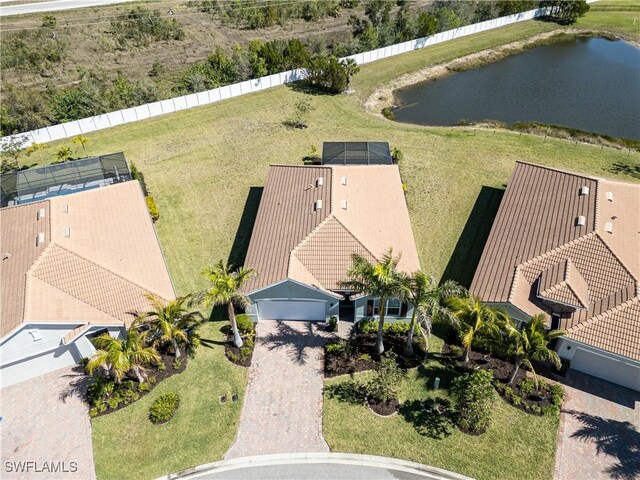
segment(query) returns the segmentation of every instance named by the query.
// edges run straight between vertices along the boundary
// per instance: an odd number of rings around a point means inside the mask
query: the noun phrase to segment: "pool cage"
[[[388,142],[324,142],[321,164],[324,165],[391,165],[393,162]]]
[[[106,155],[64,162],[57,164],[31,168],[24,170],[2,174],[1,179],[1,200],[0,207],[23,204],[42,200],[50,197],[69,194],[131,180],[133,180],[124,155],[120,152]]]

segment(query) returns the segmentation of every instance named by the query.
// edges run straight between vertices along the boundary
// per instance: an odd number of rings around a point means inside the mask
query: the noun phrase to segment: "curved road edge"
[[[325,464],[357,466],[390,470],[412,474],[426,479],[437,480],[473,480],[472,478],[457,473],[431,466],[409,461],[386,457],[345,453],[292,453],[290,454],[277,454],[242,457],[205,464],[194,467],[160,477],[155,480],[186,480],[200,478],[207,474],[216,474],[227,471],[258,467],[312,464]]]

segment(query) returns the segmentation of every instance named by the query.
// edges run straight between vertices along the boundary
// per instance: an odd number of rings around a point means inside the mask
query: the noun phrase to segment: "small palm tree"
[[[156,342],[161,345],[171,343],[173,346],[175,358],[181,358],[180,344],[185,344],[188,346],[193,338],[189,333],[196,329],[204,320],[200,312],[187,310],[184,305],[189,302],[190,296],[180,297],[172,301],[168,302],[163,301],[155,295],[148,294],[146,297],[153,308],[139,317],[139,321],[149,324],[152,328],[151,332],[152,342]]]
[[[431,333],[433,319],[440,319],[454,326],[458,326],[458,320],[448,307],[443,304],[444,300],[451,297],[466,295],[466,290],[453,280],[447,280],[441,285],[436,284],[433,277],[429,277],[419,269],[410,276],[404,276],[402,280],[403,299],[409,302],[414,307],[404,353],[408,356],[413,356],[413,339],[416,321],[428,331],[425,336],[427,352]]]
[[[384,352],[383,333],[386,305],[387,299],[402,296],[401,276],[396,270],[400,257],[394,257],[391,247],[377,263],[371,263],[363,257],[356,254],[352,254],[352,265],[347,273],[347,280],[340,282],[340,286],[356,293],[363,293],[379,299],[379,322],[376,346],[376,352],[379,356]]]
[[[513,359],[514,367],[508,379],[509,385],[513,382],[521,366],[524,366],[533,372],[537,390],[537,377],[532,364],[532,360],[543,361],[551,361],[558,369],[561,363],[558,354],[553,350],[548,347],[550,341],[565,334],[564,330],[559,330],[547,331],[545,327],[545,315],[541,313],[533,316],[529,322],[519,331],[512,322],[505,323],[505,328],[509,345],[509,351]]]
[[[211,287],[203,293],[203,302],[206,307],[221,305],[226,305],[229,319],[232,328],[234,339],[234,345],[238,348],[242,347],[243,341],[238,331],[235,314],[235,307],[246,309],[251,304],[251,300],[241,291],[241,287],[257,274],[254,270],[241,267],[235,269],[230,265],[225,263],[221,260],[214,266],[203,269],[203,275],[211,282]]]
[[[69,160],[72,156],[73,153],[71,148],[67,146],[61,146],[56,152],[56,156],[59,162],[65,162]]]
[[[78,135],[72,139],[73,143],[80,144],[85,154],[85,157],[88,157],[86,146],[89,142],[88,138],[82,135]]]
[[[32,143],[25,151],[27,156],[29,156],[33,153],[37,153],[42,163],[43,162],[44,162],[41,152],[41,151],[45,149],[49,146],[48,145],[43,143]]]
[[[91,376],[96,368],[103,368],[111,378],[120,383],[125,375],[131,372],[135,374],[140,384],[146,380],[145,367],[150,364],[160,362],[160,357],[154,348],[145,346],[145,334],[138,329],[138,325],[136,321],[127,329],[124,341],[113,337],[106,333],[93,339],[93,343],[97,350],[87,365],[87,370]]]
[[[465,349],[465,357],[464,361],[468,363],[474,336],[482,330],[498,329],[500,325],[508,320],[507,314],[500,310],[495,310],[481,302],[474,296],[466,297],[452,297],[446,300],[446,304],[457,318],[463,325],[463,335],[462,342]]]

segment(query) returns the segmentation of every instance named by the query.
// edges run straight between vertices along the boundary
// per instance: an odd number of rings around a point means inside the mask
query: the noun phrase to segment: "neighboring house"
[[[254,321],[266,319],[323,321],[331,315],[339,315],[342,320],[356,320],[377,314],[380,309],[376,299],[360,295],[352,298],[340,285],[352,263],[352,254],[356,253],[374,262],[392,246],[394,255],[400,255],[398,271],[412,272],[420,268],[398,166],[390,164],[369,164],[341,166],[271,166],[261,200],[244,267],[255,269],[260,274],[246,285],[245,290],[254,303],[247,312]],[[385,306],[389,321],[410,316],[410,307],[392,298]]]
[[[111,181],[96,183],[96,176],[82,180],[73,166],[58,170],[58,174],[65,178],[64,193],[50,177],[47,190],[54,192],[53,198],[37,192],[12,197],[13,206],[0,209],[0,250],[2,257],[0,273],[0,386],[5,387],[75,363],[81,358],[91,356],[95,351],[89,339],[104,332],[117,336],[134,317],[135,311],[146,311],[149,305],[143,294],[150,292],[168,300],[176,298],[139,182],[131,181],[126,164]],[[31,174],[32,179],[43,179],[42,174]]]
[[[640,391],[640,185],[606,180],[518,162],[499,209],[471,286],[471,292],[490,305],[504,308],[515,320],[526,321],[533,315],[542,312],[549,314],[552,328],[562,328],[568,332],[557,343],[556,349],[561,357],[571,361],[571,368]]]

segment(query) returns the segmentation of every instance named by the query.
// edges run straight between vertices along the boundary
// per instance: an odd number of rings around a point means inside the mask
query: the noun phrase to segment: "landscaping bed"
[[[92,378],[88,387],[85,399],[89,406],[89,414],[92,418],[108,414],[121,409],[145,396],[151,392],[157,384],[174,375],[182,372],[187,368],[188,357],[184,355],[177,359],[167,351],[159,351],[161,362],[157,365],[152,365],[147,368],[145,383],[140,383],[132,379],[125,379],[120,384],[99,374]]]
[[[255,342],[256,333],[254,325],[247,315],[241,314],[236,317],[238,330],[243,341],[243,345],[239,348],[234,345],[233,333],[230,325],[226,325],[221,329],[222,333],[226,334],[225,351],[225,355],[229,361],[239,366],[245,367],[249,367],[251,364]]]

